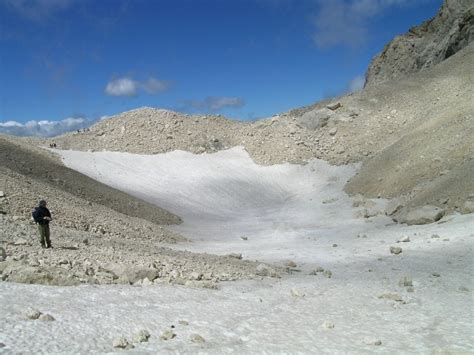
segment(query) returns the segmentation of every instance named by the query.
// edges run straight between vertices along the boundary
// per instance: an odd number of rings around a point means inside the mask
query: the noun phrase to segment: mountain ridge
[[[445,60],[465,47],[474,40],[474,3],[469,0],[445,0],[437,14],[431,19],[424,22],[420,25],[410,28],[407,33],[396,37],[385,46],[381,53],[374,57],[370,64],[366,73],[366,87],[375,85],[379,83],[400,79],[406,76],[431,67]]]

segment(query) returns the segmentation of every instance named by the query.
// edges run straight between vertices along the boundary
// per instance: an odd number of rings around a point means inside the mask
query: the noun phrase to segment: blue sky
[[[37,134],[50,135],[85,125],[99,118],[143,106],[158,107],[192,113],[212,113],[245,120],[268,116],[359,88],[370,60],[391,39],[434,15],[442,4],[440,0],[130,0],[0,0],[0,131],[19,134]]]

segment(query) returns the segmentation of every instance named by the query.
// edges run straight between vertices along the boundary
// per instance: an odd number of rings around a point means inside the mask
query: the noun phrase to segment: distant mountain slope
[[[471,44],[447,60],[427,70],[400,81],[379,85],[365,91],[360,95],[378,99],[382,106],[389,105],[398,109],[396,115],[401,116],[404,123],[398,132],[394,130],[378,137],[386,142],[385,147],[378,151],[372,158],[365,160],[359,174],[348,183],[346,190],[352,194],[359,193],[370,196],[397,197],[404,194],[409,200],[408,205],[417,206],[427,204],[446,206],[459,211],[467,211],[464,207],[466,200],[474,200],[474,121],[474,45]]]
[[[470,194],[474,192],[474,180],[468,178],[473,163],[471,159],[474,155],[474,68],[474,45],[470,45],[439,64],[401,79],[368,87],[363,91],[295,110],[268,119],[250,123],[228,120],[222,117],[190,116],[168,111],[146,108],[126,112],[98,123],[85,132],[57,137],[56,141],[61,149],[125,151],[144,154],[156,154],[178,149],[199,153],[209,153],[239,145],[243,145],[256,162],[262,164],[276,164],[285,162],[300,163],[315,157],[337,164],[363,162],[360,173],[347,185],[347,191],[353,194],[361,193],[370,196],[392,197],[407,196],[411,205],[441,204],[449,210],[465,211],[464,204]],[[333,111],[325,106],[338,101],[342,105]],[[327,121],[316,123],[326,116]]]
[[[383,82],[401,78],[408,75],[433,66],[448,58],[466,46],[474,40],[474,0],[445,0],[438,14],[432,19],[425,22],[419,26],[411,28],[408,33],[397,37],[385,46],[383,51],[374,58],[368,69],[366,76],[366,86],[371,86]]]
[[[437,16],[391,42],[370,67],[368,85],[363,91],[328,100],[255,122],[240,122],[226,119],[221,116],[193,116],[152,108],[143,108],[126,112],[99,122],[84,132],[68,134],[54,138],[60,149],[121,151],[144,154],[157,154],[180,149],[198,154],[210,153],[236,146],[244,146],[256,163],[268,165],[288,162],[302,164],[313,158],[320,158],[335,164],[362,162],[361,171],[347,184],[346,191],[352,194],[360,193],[372,197],[407,197],[409,206],[418,206],[429,203],[442,206],[449,211],[469,212],[465,207],[466,202],[474,198],[473,162],[474,152],[474,53],[472,0],[446,0]]]

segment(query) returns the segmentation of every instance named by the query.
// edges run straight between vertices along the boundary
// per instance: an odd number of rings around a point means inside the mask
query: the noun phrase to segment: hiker
[[[40,237],[40,241],[42,248],[52,248],[50,237],[49,223],[52,219],[51,214],[48,208],[46,207],[47,203],[45,200],[40,200],[38,207],[35,208],[32,213],[33,218],[38,225],[38,228]]]

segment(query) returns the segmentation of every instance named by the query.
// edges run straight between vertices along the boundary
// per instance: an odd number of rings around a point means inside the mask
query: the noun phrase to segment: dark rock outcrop
[[[384,50],[373,59],[366,74],[366,87],[383,82],[401,78],[424,69],[434,66],[461,50],[474,40],[474,0],[445,0],[439,12],[433,19],[426,21],[419,26],[411,28],[406,34],[397,37],[385,46]]]

